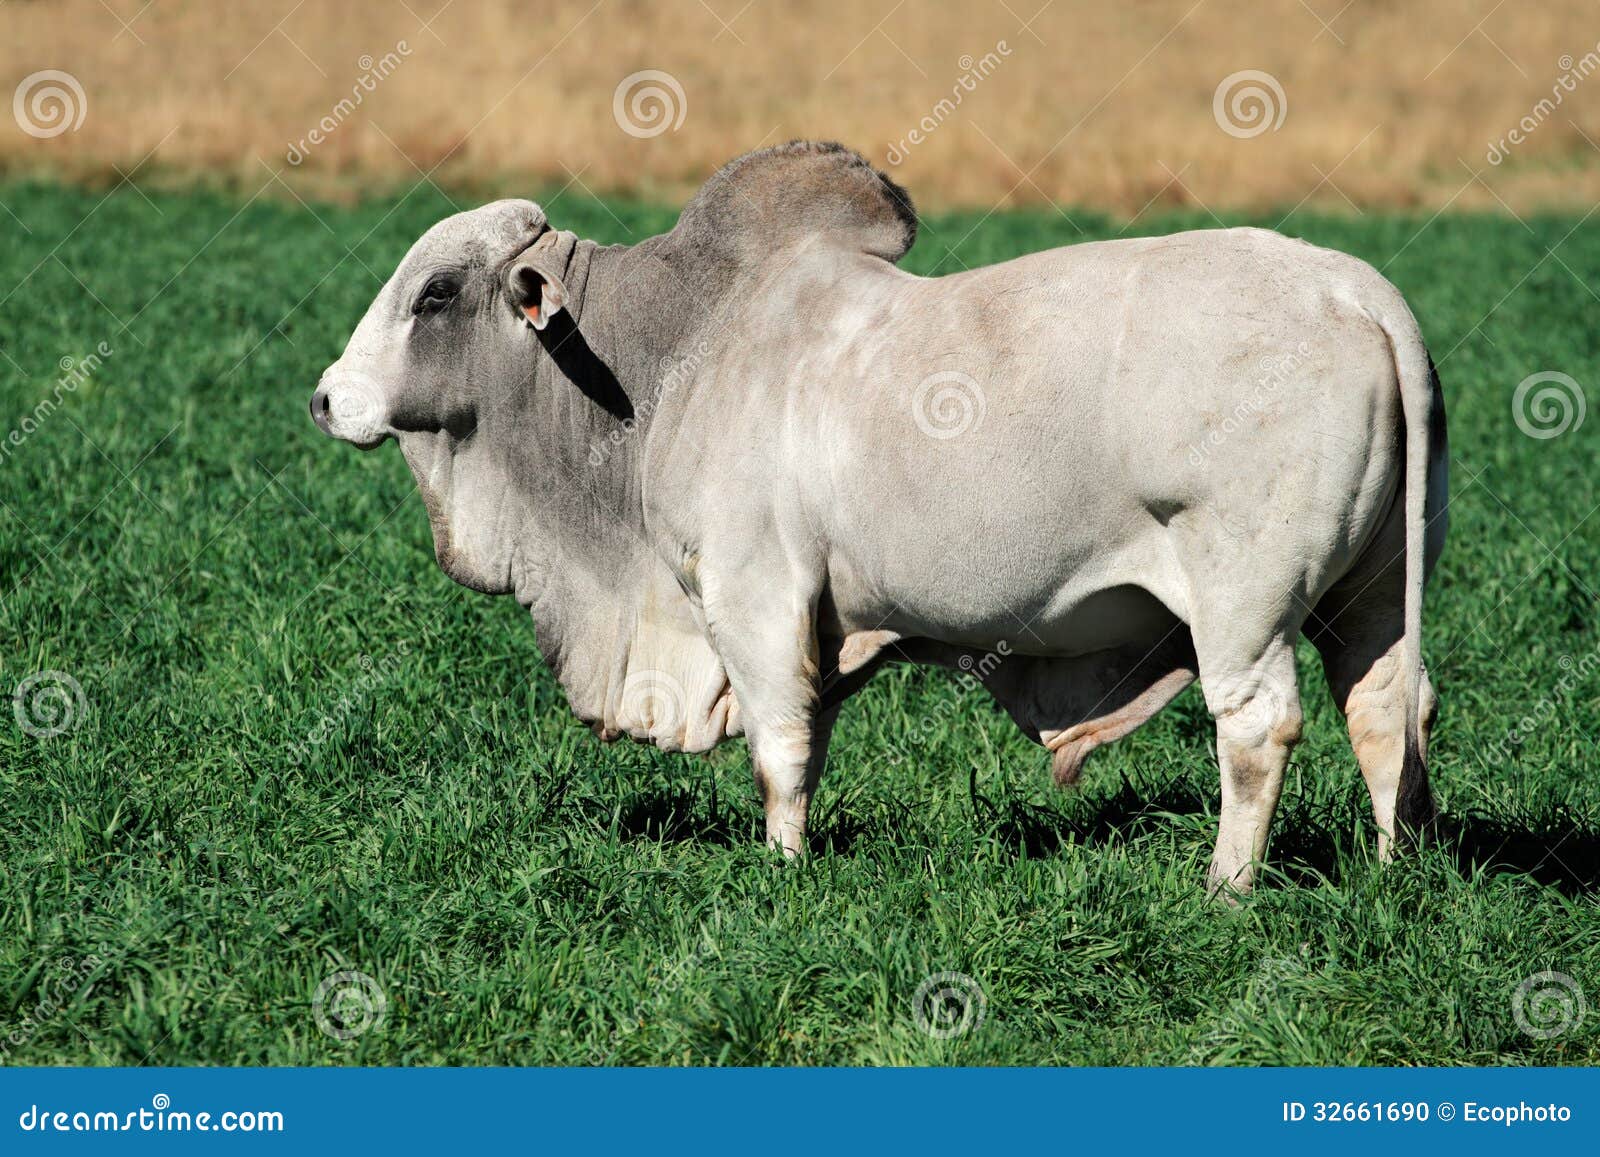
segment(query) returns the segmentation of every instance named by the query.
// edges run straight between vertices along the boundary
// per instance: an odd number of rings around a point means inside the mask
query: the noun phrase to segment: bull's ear
[[[554,238],[554,233],[547,233],[511,263],[507,273],[507,288],[513,303],[523,314],[534,329],[543,331],[552,315],[564,308],[568,292],[555,268],[556,262],[554,248],[545,238]]]

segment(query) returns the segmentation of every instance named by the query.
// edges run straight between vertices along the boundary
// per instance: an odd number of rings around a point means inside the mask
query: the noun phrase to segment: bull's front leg
[[[809,600],[765,593],[748,598],[740,597],[706,605],[708,628],[739,704],[740,718],[748,740],[757,788],[765,812],[768,844],[791,858],[805,852],[809,806],[821,773],[837,707],[821,710],[814,616]]]
[[[821,777],[834,724],[839,709],[836,705],[817,710],[813,716],[807,754],[802,768],[786,754],[753,753],[756,786],[765,810],[768,846],[782,849],[787,857],[803,854],[807,847],[809,808]]]

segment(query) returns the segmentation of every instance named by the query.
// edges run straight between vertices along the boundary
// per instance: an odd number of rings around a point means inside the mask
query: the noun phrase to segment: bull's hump
[[[782,249],[809,237],[895,262],[905,255],[915,240],[918,219],[908,193],[857,153],[833,142],[795,141],[742,155],[719,169],[684,209],[679,228],[700,238],[711,238],[741,256]]]

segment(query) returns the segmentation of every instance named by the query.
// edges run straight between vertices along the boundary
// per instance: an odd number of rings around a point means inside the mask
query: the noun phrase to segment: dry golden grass
[[[1590,0],[1497,5],[1491,0],[1436,0],[1432,3],[1326,0],[1147,0],[1106,5],[1038,0],[752,0],[544,0],[540,3],[499,0],[277,0],[235,5],[159,0],[14,0],[0,8],[0,78],[8,92],[39,69],[63,69],[81,82],[88,108],[80,128],[40,140],[5,122],[0,134],[0,169],[114,177],[153,154],[140,174],[204,171],[255,189],[281,169],[287,183],[324,192],[415,180],[425,170],[442,184],[504,189],[579,183],[586,189],[675,197],[734,153],[799,135],[842,139],[887,166],[924,204],[989,206],[1051,201],[1136,213],[1150,203],[1238,207],[1318,205],[1513,206],[1593,204],[1600,192],[1600,71],[1577,82],[1550,113],[1533,111],[1563,76],[1563,56],[1600,63],[1600,9]],[[681,126],[650,138],[623,133],[613,116],[613,96],[621,79],[646,68],[669,72],[684,91]],[[1246,68],[1272,74],[1287,104],[1281,127],[1244,140],[1222,131],[1212,111],[1221,79]],[[349,116],[333,111],[359,85],[365,56],[398,63]],[[1529,114],[1543,122],[1497,166],[1485,153]],[[327,115],[341,123],[296,166],[285,157]],[[967,57],[986,73],[952,110],[937,107],[958,90]],[[926,117],[942,122],[919,144],[894,148]]]

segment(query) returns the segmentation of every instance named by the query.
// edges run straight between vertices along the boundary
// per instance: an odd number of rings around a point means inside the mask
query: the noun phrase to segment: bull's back
[[[1324,556],[1324,571],[1346,565],[1397,470],[1397,397],[1387,344],[1359,305],[1369,267],[1351,259],[1254,229],[1076,246],[939,279],[885,278],[847,306],[855,329],[824,370],[813,460],[823,468],[833,567],[865,615],[910,604],[957,635],[985,636],[1021,615],[1074,636],[1116,599],[1113,617],[1138,617],[1123,588],[1148,592],[1179,613],[1188,592],[1182,553],[1225,535],[1247,555],[1258,538],[1290,557]]]

